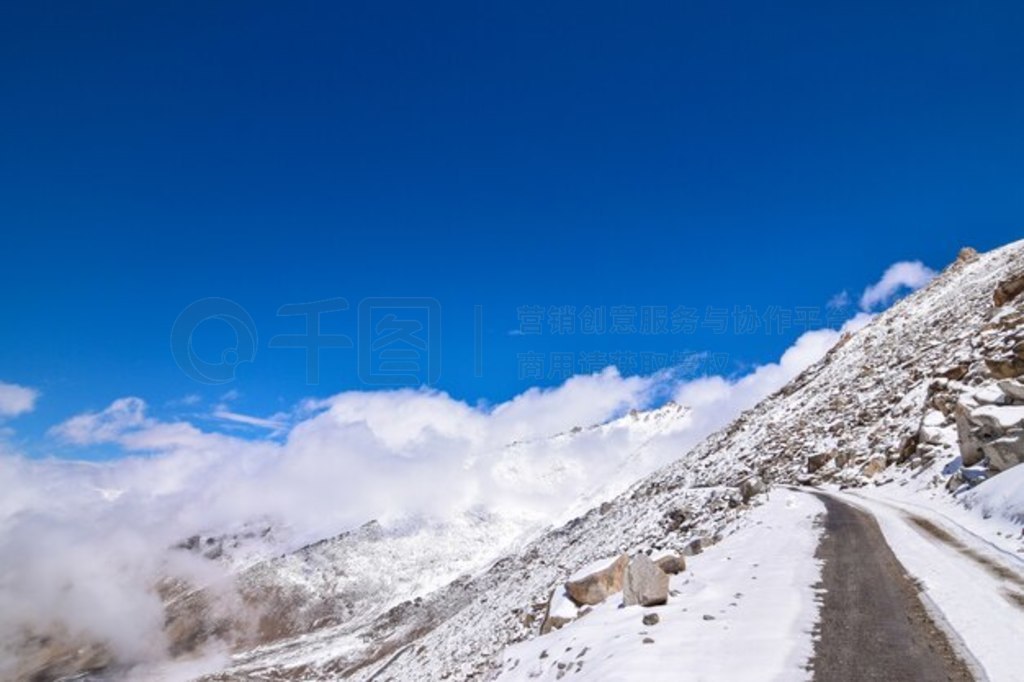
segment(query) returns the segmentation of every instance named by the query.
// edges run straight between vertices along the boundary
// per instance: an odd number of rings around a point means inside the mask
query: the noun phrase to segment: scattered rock
[[[652,644],[656,641],[655,640],[649,637],[645,637],[642,641],[643,644]]]
[[[629,555],[623,554],[605,568],[597,571],[577,580],[570,580],[565,583],[565,590],[570,599],[578,606],[595,605],[605,600],[609,596],[622,590],[624,573],[629,562]]]
[[[886,468],[887,464],[886,457],[879,455],[875,455],[870,458],[867,463],[865,463],[861,470],[861,474],[870,478],[875,476],[880,473]]]
[[[715,616],[708,614],[703,614],[702,619],[706,621],[710,621],[715,620]]]
[[[652,626],[658,624],[660,621],[660,616],[656,613],[649,613],[644,615],[642,621],[645,626]]]
[[[665,604],[668,598],[669,580],[668,574],[663,571],[645,554],[637,554],[629,562],[625,570],[623,585],[623,602],[625,606],[637,605],[646,606],[655,606]]]
[[[676,531],[685,525],[690,515],[689,509],[681,508],[675,508],[666,513],[665,527],[668,532]]]
[[[703,543],[700,537],[689,542],[683,549],[683,554],[687,556],[693,556],[702,553],[703,549]]]
[[[659,558],[656,562],[657,567],[667,574],[671,575],[675,575],[685,571],[686,567],[685,557],[678,555],[668,555]]]
[[[830,461],[833,459],[834,453],[831,451],[808,456],[806,463],[806,468],[809,473],[814,473],[826,465]]]
[[[947,379],[954,381],[958,381],[962,379],[967,375],[970,366],[969,363],[962,363],[947,368],[943,370],[939,371],[938,375]]]

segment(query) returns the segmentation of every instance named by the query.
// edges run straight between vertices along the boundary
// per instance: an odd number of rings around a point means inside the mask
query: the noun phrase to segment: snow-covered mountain
[[[509,663],[502,655],[508,645],[538,637],[553,591],[581,566],[626,552],[665,551],[692,553],[697,540],[705,549],[742,528],[747,511],[765,496],[738,496],[737,487],[754,475],[769,484],[831,484],[852,487],[884,485],[921,504],[955,505],[958,498],[989,516],[1020,520],[1019,468],[1003,473],[1024,456],[1021,446],[1024,349],[1024,241],[979,256],[968,249],[926,288],[902,300],[861,330],[843,339],[822,361],[676,461],[557,528],[509,540],[520,528],[489,519],[466,520],[459,530],[425,524],[394,531],[394,544],[382,542],[381,530],[370,527],[257,567],[243,579],[265,587],[283,582],[296,586],[299,603],[287,616],[292,619],[273,642],[234,655],[228,668],[209,679],[319,679],[339,677],[385,680],[479,679],[499,674]],[[642,459],[646,432],[686,418],[686,409],[671,406],[658,413],[629,415],[598,430],[638,427],[639,446],[621,463],[622,480],[628,479],[632,460]],[[521,466],[513,444],[503,453],[505,474],[529,484],[557,486],[566,473],[555,460],[545,472]],[[313,605],[334,603],[332,615]],[[423,557],[406,565],[402,560],[414,553]],[[588,430],[554,438],[570,440]],[[416,540],[403,545],[403,531]]]
[[[91,642],[57,637],[31,639],[18,678],[52,679],[90,669],[98,679],[337,679],[413,680],[559,677],[587,670],[598,679],[616,671],[581,652],[603,649],[602,659],[645,661],[647,639],[617,637],[636,619],[602,603],[590,614],[558,597],[567,578],[623,554],[685,555],[701,569],[672,579],[672,591],[693,608],[717,608],[724,593],[745,593],[748,617],[732,627],[732,637],[774,626],[779,665],[804,670],[810,641],[798,643],[776,622],[786,607],[791,630],[812,626],[817,536],[813,504],[780,497],[784,485],[857,489],[859,499],[891,509],[931,509],[971,528],[1005,554],[1024,551],[1018,534],[1024,510],[1024,410],[1024,241],[981,255],[966,249],[938,278],[838,342],[821,361],[694,448],[695,411],[671,401],[651,411],[632,411],[612,421],[480,452],[468,456],[461,466],[502,494],[449,515],[419,513],[371,520],[358,528],[308,544],[267,519],[236,529],[212,529],[184,540],[173,550],[218,567],[203,585],[169,580],[157,587],[166,605],[166,630],[174,662],[124,669]],[[771,547],[784,547],[788,563],[761,579],[762,592],[735,588],[736,581],[758,578],[731,567],[733,558],[750,568]],[[736,646],[728,637],[703,642],[693,622],[680,622],[669,631],[694,643],[680,657]],[[553,614],[569,624],[551,634]],[[616,457],[590,457],[597,450]],[[782,603],[768,596],[787,593]]]

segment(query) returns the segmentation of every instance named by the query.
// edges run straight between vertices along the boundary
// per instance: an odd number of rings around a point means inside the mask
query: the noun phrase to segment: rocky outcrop
[[[661,569],[645,554],[636,554],[630,561],[625,572],[623,590],[623,602],[625,606],[639,605],[644,606],[655,606],[664,604],[668,601],[669,581],[669,576]]]
[[[602,602],[610,596],[622,590],[625,571],[630,561],[627,555],[623,554],[606,567],[575,580],[565,582],[565,590],[570,599],[578,606],[595,605]]]
[[[973,247],[965,246],[959,250],[955,263],[958,264],[970,263],[978,259],[979,253]]]
[[[993,294],[993,303],[997,306],[1002,306],[1014,299],[1024,291],[1024,272],[999,282]]]
[[[961,402],[957,404],[956,417],[957,435],[962,461],[965,466],[973,466],[987,459],[988,468],[998,472],[1003,471],[1024,461],[1024,406],[1016,405],[984,405],[972,407],[970,403]]]
[[[1001,472],[1024,462],[1024,433],[1017,432],[1012,435],[1000,438],[983,445],[982,449],[988,461],[988,468],[996,472]]]

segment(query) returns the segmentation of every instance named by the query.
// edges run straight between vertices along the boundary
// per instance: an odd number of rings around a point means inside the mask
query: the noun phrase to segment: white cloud
[[[39,391],[35,389],[0,381],[0,417],[14,417],[32,411],[39,396]]]
[[[855,317],[847,321],[840,330],[822,329],[805,332],[783,354],[778,362],[761,365],[746,375],[734,380],[719,376],[710,376],[683,383],[677,387],[674,397],[675,402],[693,407],[694,427],[686,436],[691,445],[708,434],[732,421],[740,412],[754,406],[762,399],[779,389],[820,359],[839,341],[843,334],[855,332],[870,322],[873,316],[867,313],[858,313]]]
[[[831,310],[840,310],[846,307],[850,304],[850,296],[848,290],[843,290],[830,298],[826,305]]]
[[[136,397],[126,397],[115,401],[103,411],[85,413],[75,416],[51,430],[52,433],[71,443],[78,445],[88,445],[113,442],[118,441],[121,435],[129,430],[145,426],[149,423],[145,416],[146,402]]]
[[[286,422],[282,419],[266,418],[257,417],[235,412],[220,407],[213,412],[213,417],[223,420],[249,426],[253,426],[273,431],[278,431],[282,429],[286,426]]]
[[[866,288],[861,296],[860,305],[862,310],[869,311],[889,301],[900,291],[906,289],[913,291],[925,286],[938,274],[926,266],[920,261],[902,261],[893,264],[885,272],[879,281]]]
[[[202,403],[202,397],[198,394],[194,393],[192,394],[188,394],[178,399],[172,400],[167,403],[170,406],[179,406],[192,407]]]

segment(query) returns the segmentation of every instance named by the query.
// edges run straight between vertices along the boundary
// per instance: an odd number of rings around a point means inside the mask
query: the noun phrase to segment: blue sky
[[[362,330],[382,324],[391,304],[426,326],[439,320],[427,380],[462,400],[496,402],[564,377],[549,370],[556,352],[579,370],[582,354],[631,358],[721,357],[724,375],[777,359],[804,330],[799,323],[764,329],[778,311],[819,310],[845,289],[851,301],[835,318],[854,315],[860,293],[896,261],[917,260],[941,269],[965,243],[984,250],[1018,238],[1024,215],[1024,87],[1024,8],[1018,3],[829,3],[512,4],[332,3],[173,3],[29,3],[0,10],[0,223],[3,227],[1,380],[40,389],[35,411],[8,422],[31,453],[53,450],[42,436],[50,425],[133,394],[167,415],[211,412],[220,402],[241,413],[266,417],[304,398],[383,385],[361,374]],[[198,383],[174,360],[170,330],[191,303],[214,297],[233,300],[252,318],[256,355],[223,384]],[[552,334],[551,307],[581,313],[586,306],[622,316],[696,311],[697,327],[657,333]],[[317,381],[310,380],[307,354],[280,337],[302,332],[305,318],[277,314],[282,306],[341,299],[350,307],[323,315],[323,333],[346,337],[351,346],[322,349]],[[233,333],[216,319],[196,329],[196,352],[217,362]],[[749,334],[736,331],[734,313],[752,311],[763,323]],[[529,353],[546,363],[540,377],[521,371]],[[725,331],[704,322],[724,310],[730,316]],[[542,334],[523,332],[542,310]]]

